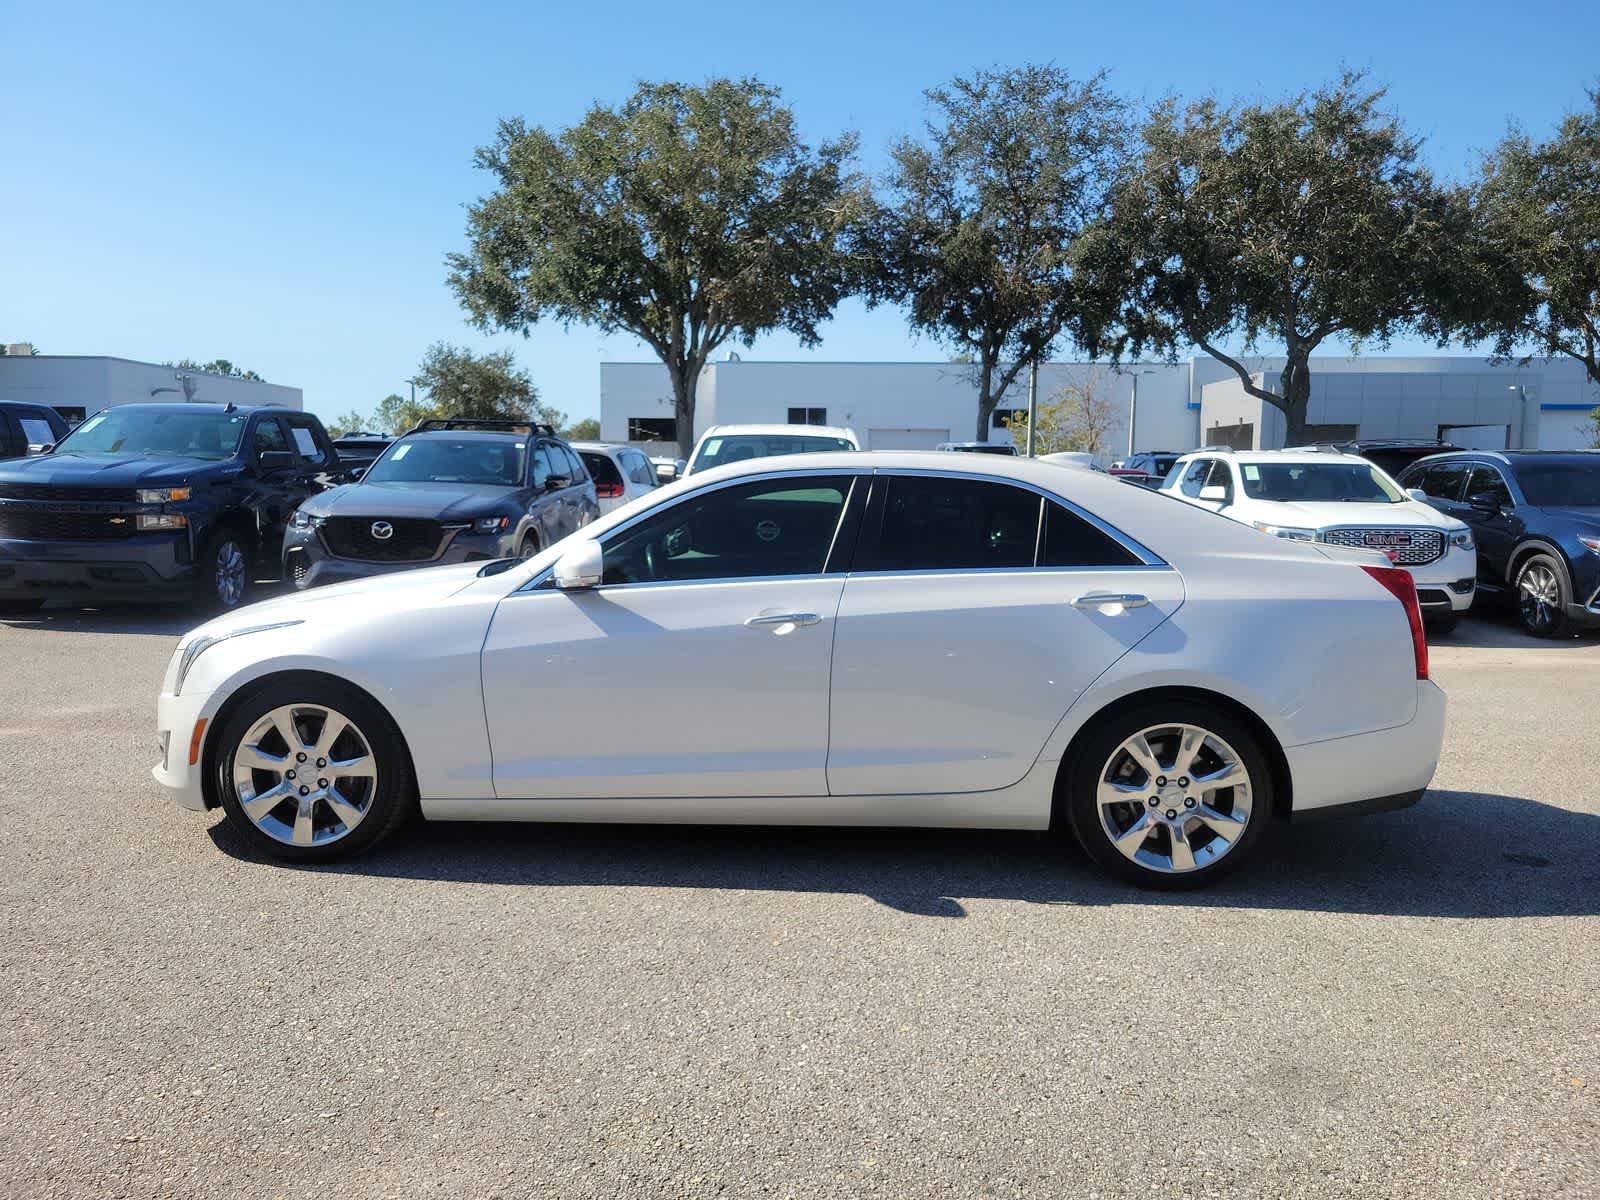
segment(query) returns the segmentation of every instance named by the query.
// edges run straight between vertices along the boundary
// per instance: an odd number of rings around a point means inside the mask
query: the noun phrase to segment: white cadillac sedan
[[[1430,681],[1416,592],[1407,572],[1333,548],[1285,541],[1110,477],[1017,459],[941,454],[841,452],[757,460],[716,469],[622,507],[532,559],[434,568],[318,590],[241,609],[183,637],[167,670],[159,703],[160,781],[184,808],[220,808],[245,839],[280,858],[318,862],[369,848],[418,810],[429,819],[1068,828],[1096,863],[1136,883],[1171,888],[1202,885],[1248,858],[1271,822],[1413,804],[1432,777],[1443,736],[1444,697]]]

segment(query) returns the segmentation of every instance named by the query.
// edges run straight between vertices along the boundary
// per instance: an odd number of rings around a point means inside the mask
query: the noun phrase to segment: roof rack
[[[424,419],[402,436],[423,432],[440,431],[474,431],[518,433],[551,437],[557,436],[555,430],[548,424],[526,420],[454,417]]]

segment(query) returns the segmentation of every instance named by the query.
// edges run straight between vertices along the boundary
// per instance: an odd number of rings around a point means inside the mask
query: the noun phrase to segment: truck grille
[[[0,485],[0,501],[13,500],[133,504],[136,499],[135,489],[80,487],[10,483]]]
[[[136,522],[132,513],[57,511],[41,508],[15,509],[0,502],[0,537],[46,540],[93,541],[114,541],[132,537],[136,532]]]
[[[1323,543],[1356,548],[1377,550],[1390,555],[1392,561],[1401,566],[1418,566],[1432,563],[1442,556],[1445,543],[1443,533],[1436,530],[1393,528],[1350,528],[1323,531],[1317,538]]]
[[[321,530],[324,543],[336,557],[375,562],[425,562],[437,556],[446,533],[439,521],[429,520],[374,517],[329,517]],[[374,524],[386,524],[393,529],[389,538],[377,538],[372,532]]]

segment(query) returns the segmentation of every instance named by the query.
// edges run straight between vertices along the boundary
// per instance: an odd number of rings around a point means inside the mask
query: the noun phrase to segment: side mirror
[[[554,564],[553,577],[557,588],[564,590],[580,590],[595,587],[602,581],[604,565],[603,549],[597,541],[585,539],[578,542],[563,554]]]
[[[36,445],[30,445],[27,449],[26,456],[37,456],[49,454],[53,452],[55,448],[55,442],[48,442]]]
[[[1226,489],[1219,485],[1209,485],[1201,488],[1198,494],[1198,499],[1208,502],[1226,503],[1228,497]]]
[[[654,464],[655,475],[659,483],[664,485],[675,480],[678,474],[676,466],[672,464]]]
[[[360,480],[366,473],[368,468],[365,466],[357,466],[350,469],[347,473],[349,478],[352,482]]]
[[[1429,499],[1426,493],[1418,488],[1407,488],[1404,493],[1411,499],[1415,501],[1426,503]]]
[[[295,455],[289,451],[268,450],[260,452],[257,457],[259,469],[264,473],[269,473],[289,469],[295,465]]]
[[[1467,503],[1473,510],[1491,514],[1498,513],[1502,507],[1499,497],[1492,493],[1475,493],[1467,496]]]

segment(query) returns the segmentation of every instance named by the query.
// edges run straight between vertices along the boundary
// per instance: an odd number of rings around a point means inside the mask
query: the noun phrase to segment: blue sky
[[[1307,4],[826,3],[210,5],[12,5],[5,18],[6,68],[0,75],[0,341],[32,339],[44,353],[108,354],[141,359],[226,358],[304,390],[307,406],[327,416],[370,408],[407,378],[432,340],[514,350],[548,402],[577,416],[597,414],[600,361],[650,357],[634,339],[550,326],[526,338],[472,331],[444,284],[443,255],[464,244],[464,205],[488,186],[470,158],[505,115],[556,128],[576,121],[593,101],[618,102],[637,80],[753,74],[782,87],[810,141],[857,129],[866,168],[878,169],[886,142],[921,128],[924,88],[980,66],[1049,60],[1079,75],[1105,67],[1115,88],[1136,99],[1215,93],[1225,98],[1275,96],[1332,78],[1343,65],[1369,68],[1425,143],[1427,160],[1442,174],[1465,173],[1512,119],[1542,134],[1596,82],[1591,3]],[[908,334],[900,313],[844,305],[813,352],[775,335],[740,353],[757,358],[940,359],[943,348]]]

